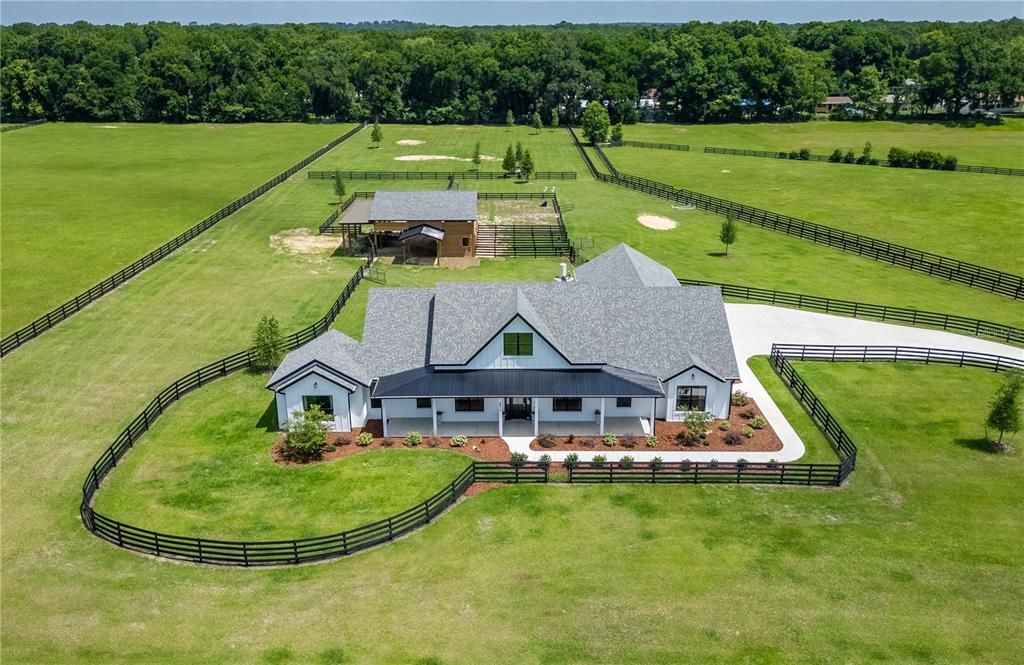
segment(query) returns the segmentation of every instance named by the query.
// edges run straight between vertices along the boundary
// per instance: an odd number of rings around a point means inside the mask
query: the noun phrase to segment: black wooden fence
[[[680,144],[625,140],[609,144],[613,147],[633,147],[649,149],[655,149],[681,151],[689,151],[691,146],[684,144]]]
[[[675,202],[691,205],[719,215],[733,214],[736,219],[757,226],[933,276],[1016,299],[1024,299],[1024,278],[1019,276],[850,232],[688,190],[673,187],[656,181],[619,172],[609,175],[597,170],[590,157],[579,143],[573,131],[569,128],[582,156],[596,179],[625,187]]]
[[[641,483],[674,484],[763,484],[817,486],[839,486],[852,469],[852,465],[846,466],[841,463],[802,464],[798,463],[700,462],[668,462],[660,464],[635,463],[625,468],[613,462],[600,465],[586,464],[569,470],[568,479],[570,483]]]
[[[678,280],[681,285],[696,286],[719,286],[724,297],[740,299],[787,307],[817,311],[851,317],[893,322],[919,327],[933,328],[987,338],[1018,345],[1024,345],[1024,329],[997,323],[949,314],[830,298],[790,292],[701,280],[683,278]]]
[[[26,342],[38,336],[168,256],[216,224],[286,180],[362,129],[365,123],[350,130],[237,200],[222,208],[189,229],[138,260],[26,326],[0,340],[0,356],[6,355]]]
[[[1024,360],[999,355],[976,352],[913,346],[855,345],[813,345],[773,344],[771,355],[773,359],[777,356],[792,361],[863,362],[911,362],[925,364],[935,364],[986,369],[998,372],[1014,370],[1024,370]]]
[[[457,179],[480,180],[500,180],[515,179],[520,177],[513,173],[482,171],[391,171],[308,171],[308,179],[329,180],[334,180],[340,173],[343,180],[444,180]],[[561,171],[535,171],[531,177],[535,179],[576,180],[577,172]]]
[[[339,234],[344,233],[349,230],[347,227],[355,225],[343,224],[337,222],[356,199],[368,199],[373,198],[374,192],[359,191],[354,193],[350,196],[333,211],[319,227],[318,232],[321,234]]]
[[[824,162],[850,164],[849,162],[840,161],[836,162],[829,155],[813,154],[802,156],[794,157],[793,153],[784,151],[773,151],[753,150],[705,146],[704,153],[769,158],[803,161]],[[1024,169],[1018,168],[957,164],[954,169],[937,169],[943,171],[948,171],[1017,176],[1024,176]],[[875,166],[890,166],[890,161],[881,158]],[[865,165],[855,163],[852,165]]]
[[[37,120],[33,120],[21,123],[11,124],[6,126],[0,127],[0,133],[3,133],[44,124],[48,121],[44,119],[39,119]]]

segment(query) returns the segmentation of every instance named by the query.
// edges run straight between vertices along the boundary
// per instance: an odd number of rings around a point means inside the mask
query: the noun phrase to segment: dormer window
[[[505,333],[503,339],[504,356],[533,356],[533,333]]]

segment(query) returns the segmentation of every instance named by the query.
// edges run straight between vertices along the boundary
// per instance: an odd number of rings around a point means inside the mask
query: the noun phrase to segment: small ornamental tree
[[[510,128],[514,126],[515,122],[513,113],[510,108],[506,114],[506,125]]]
[[[507,174],[511,174],[515,172],[516,168],[516,160],[513,148],[510,144],[507,148],[505,155],[502,162],[502,169]]]
[[[610,139],[613,144],[618,144],[622,142],[623,138],[623,128],[622,123],[618,123],[612,127],[611,132]]]
[[[480,143],[481,142],[477,141],[474,150],[472,160],[478,169],[481,162],[481,148]]]
[[[552,110],[551,115],[550,128],[558,128],[560,119],[559,116],[559,112],[557,108]]]
[[[521,142],[517,142],[515,146],[514,156],[515,162],[517,167],[522,165],[523,157],[523,147]]]
[[[607,140],[610,124],[609,114],[602,104],[596,101],[591,101],[584,111],[581,124],[582,131],[586,140],[592,143],[600,143]]]
[[[334,183],[334,190],[339,199],[339,202],[344,199],[346,192],[345,185],[340,171],[335,172]]]
[[[326,434],[327,430],[322,421],[330,419],[317,404],[309,409],[293,415],[288,422],[286,440],[281,450],[283,456],[288,460],[303,462],[321,460],[326,446]]]
[[[541,118],[540,113],[535,111],[532,116],[531,121],[531,127],[534,129],[535,133],[539,134],[542,127],[542,122]]]
[[[1003,438],[1007,432],[1014,434],[1020,430],[1021,424],[1021,408],[1020,399],[1021,393],[1024,388],[1024,373],[1017,371],[1009,373],[1004,383],[997,391],[990,405],[990,409],[986,422],[986,426],[999,431],[999,437],[993,444],[993,449],[1001,452],[1009,450],[1009,446],[1003,443]]]
[[[371,140],[375,145],[375,147],[379,148],[381,143],[383,140],[383,133],[378,121],[375,121],[373,127],[371,134]]]
[[[520,168],[521,174],[524,179],[528,180],[534,172],[535,166],[529,150],[524,150]]]
[[[269,368],[277,366],[280,362],[283,355],[284,348],[283,337],[279,324],[272,315],[263,315],[258,321],[253,338],[253,345],[254,365],[259,368]]]
[[[725,254],[728,255],[729,246],[737,241],[737,228],[735,218],[730,211],[723,222],[720,229],[719,238],[725,247]]]

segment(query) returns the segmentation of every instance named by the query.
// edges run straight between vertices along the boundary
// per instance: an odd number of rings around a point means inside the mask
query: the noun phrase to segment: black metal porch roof
[[[445,236],[445,231],[426,224],[420,224],[405,230],[398,236],[401,242],[420,235],[429,237],[435,240],[442,240]]]
[[[379,378],[371,397],[378,398],[449,397],[499,397],[514,396],[537,397],[575,396],[586,397],[663,397],[665,393],[658,378],[616,367],[606,366],[592,369],[559,369],[437,370],[428,367],[415,369]]]

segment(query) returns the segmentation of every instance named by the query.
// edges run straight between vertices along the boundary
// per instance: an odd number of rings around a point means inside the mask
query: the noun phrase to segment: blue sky
[[[1024,3],[1018,1],[962,0],[955,2],[923,0],[901,1],[849,0],[837,2],[802,0],[634,2],[615,0],[549,0],[545,2],[489,0],[442,2],[431,0],[376,0],[369,2],[287,0],[265,1],[232,0],[206,1],[126,0],[112,1],[66,0],[0,0],[0,21],[8,25],[19,21],[68,23],[78,20],[100,23],[146,22],[152,20],[212,23],[352,22],[397,19],[451,25],[498,24],[549,24],[565,20],[578,23],[720,21],[744,19],[794,23],[815,20],[866,19],[972,21],[1024,16]]]

